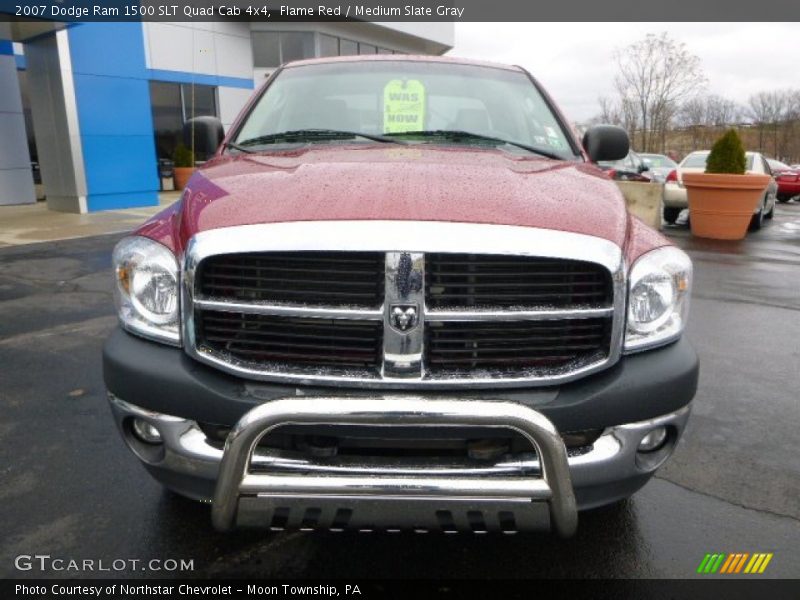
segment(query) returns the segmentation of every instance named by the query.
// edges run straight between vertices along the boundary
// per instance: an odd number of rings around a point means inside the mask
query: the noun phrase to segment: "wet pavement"
[[[800,576],[800,397],[800,203],[777,206],[775,220],[742,242],[727,243],[697,240],[680,224],[665,231],[695,260],[695,285],[688,334],[702,359],[700,385],[689,427],[674,456],[645,488],[625,503],[581,514],[578,536],[566,541],[547,535],[485,536],[424,534],[359,534],[242,532],[223,536],[211,530],[209,508],[163,491],[128,452],[114,428],[104,395],[100,359],[102,341],[115,324],[110,291],[110,250],[119,236],[105,236],[0,249],[0,577],[41,577],[41,571],[16,571],[13,558],[22,554],[49,554],[54,557],[111,561],[115,559],[193,559],[195,576],[314,577],[690,577],[707,552],[774,552],[766,577]],[[109,574],[46,571],[43,575],[84,576]],[[167,574],[136,569],[116,573],[150,576]]]

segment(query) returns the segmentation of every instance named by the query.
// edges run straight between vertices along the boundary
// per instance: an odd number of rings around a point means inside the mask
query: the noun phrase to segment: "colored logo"
[[[759,574],[764,573],[773,556],[773,553],[734,553],[730,554],[720,553],[706,554],[697,569],[697,573],[704,574]]]

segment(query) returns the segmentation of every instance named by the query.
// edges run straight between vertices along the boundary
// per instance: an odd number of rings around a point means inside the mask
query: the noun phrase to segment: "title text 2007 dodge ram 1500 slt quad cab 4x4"
[[[686,425],[698,377],[698,358],[682,335],[688,313],[693,268],[687,255],[627,212],[620,190],[591,162],[618,159],[628,154],[628,135],[613,126],[596,126],[579,143],[545,90],[522,68],[443,58],[378,56],[311,60],[283,65],[255,95],[225,138],[219,120],[204,116],[187,124],[197,151],[214,155],[192,177],[180,200],[117,244],[113,254],[120,325],[104,348],[104,373],[113,414],[126,444],[160,483],[182,495],[212,503],[212,524],[221,531],[244,525],[272,528],[505,532],[551,529],[566,537],[575,532],[579,510],[612,503],[635,493],[671,454]]]

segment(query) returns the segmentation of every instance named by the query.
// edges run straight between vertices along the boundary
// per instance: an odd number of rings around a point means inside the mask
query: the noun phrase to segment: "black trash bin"
[[[160,191],[171,191],[175,190],[173,177],[174,173],[174,162],[169,159],[158,159],[158,166],[160,186]]]

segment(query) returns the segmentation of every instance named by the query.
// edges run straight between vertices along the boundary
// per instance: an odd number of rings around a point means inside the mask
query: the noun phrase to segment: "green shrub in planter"
[[[741,139],[735,129],[729,129],[725,134],[716,141],[711,150],[706,163],[706,173],[723,174],[744,174],[746,169],[746,164],[745,151]]]
[[[194,166],[194,158],[190,149],[181,143],[177,145],[174,154],[174,166],[180,168],[189,168]]]

